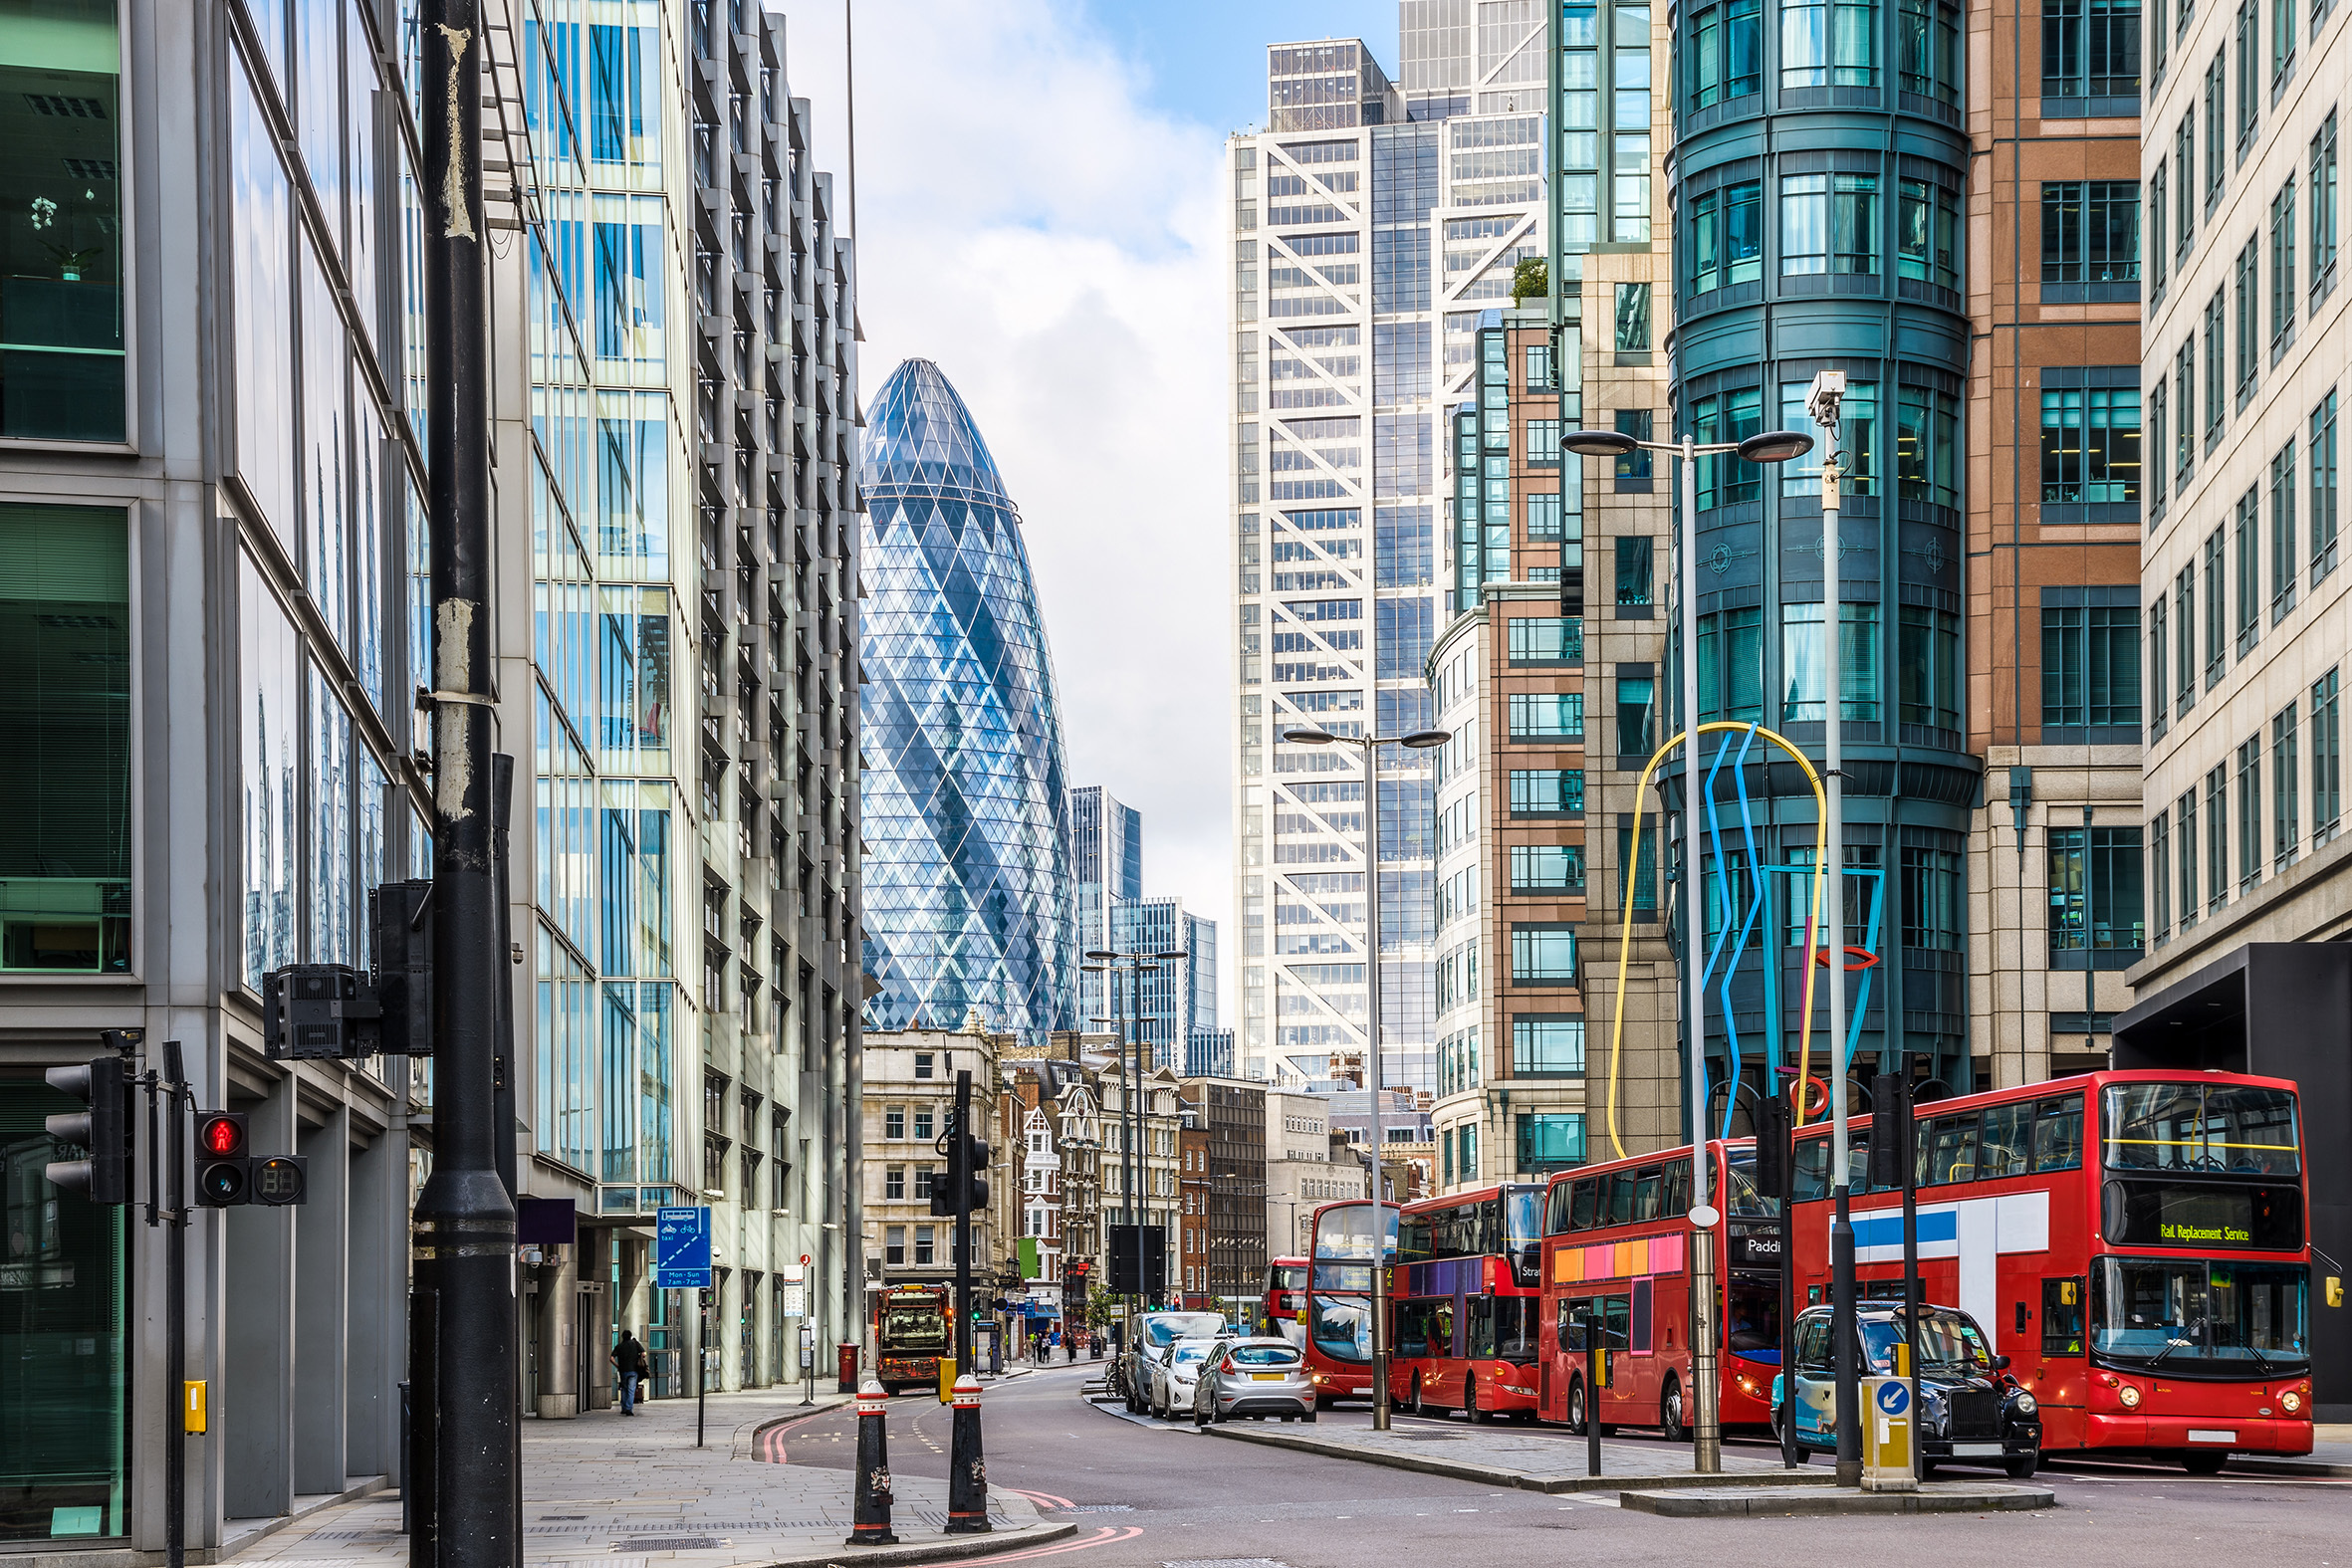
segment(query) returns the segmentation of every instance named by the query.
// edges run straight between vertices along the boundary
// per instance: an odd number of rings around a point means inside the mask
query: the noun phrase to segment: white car
[[[1162,1419],[1174,1419],[1193,1408],[1194,1386],[1200,1369],[1219,1342],[1210,1338],[1187,1338],[1176,1341],[1145,1359],[1147,1382],[1145,1400],[1151,1414]]]

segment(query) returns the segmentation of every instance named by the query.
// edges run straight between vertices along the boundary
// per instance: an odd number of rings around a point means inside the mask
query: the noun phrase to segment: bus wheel
[[[1488,1415],[1478,1404],[1476,1378],[1466,1374],[1463,1393],[1464,1411],[1467,1421],[1474,1425],[1487,1423]]]
[[[1587,1416],[1585,1406],[1585,1390],[1582,1379],[1572,1380],[1568,1396],[1566,1427],[1572,1434],[1584,1435]]]
[[[1683,1408],[1683,1395],[1678,1380],[1670,1376],[1661,1397],[1660,1410],[1660,1427],[1663,1440],[1671,1444],[1678,1444],[1689,1441],[1690,1433],[1684,1421]]]
[[[2224,1452],[2194,1451],[2182,1455],[2183,1465],[2189,1473],[2197,1475],[2213,1475],[2221,1472],[2229,1456]]]
[[[1411,1386],[1410,1407],[1413,1416],[1426,1418],[1432,1414],[1426,1395],[1423,1376],[1417,1371],[1413,1376]]]

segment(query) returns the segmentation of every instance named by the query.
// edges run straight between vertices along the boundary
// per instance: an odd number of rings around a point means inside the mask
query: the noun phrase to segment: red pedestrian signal
[[[247,1118],[243,1113],[205,1112],[197,1117],[196,1202],[203,1207],[231,1207],[252,1203],[251,1161],[247,1156],[248,1141]]]
[[[228,1113],[214,1113],[203,1117],[199,1127],[198,1143],[205,1156],[217,1158],[243,1155],[246,1136],[244,1116]]]

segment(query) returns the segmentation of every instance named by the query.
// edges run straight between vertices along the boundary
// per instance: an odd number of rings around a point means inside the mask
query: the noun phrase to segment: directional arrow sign
[[[658,1209],[654,1249],[655,1288],[708,1289],[711,1285],[710,1210],[706,1207],[666,1207]]]

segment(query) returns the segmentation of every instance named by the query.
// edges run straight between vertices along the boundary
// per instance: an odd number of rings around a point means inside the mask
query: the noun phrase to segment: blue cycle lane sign
[[[711,1283],[710,1210],[706,1207],[662,1207],[657,1212],[654,1256],[655,1288],[708,1289]]]

